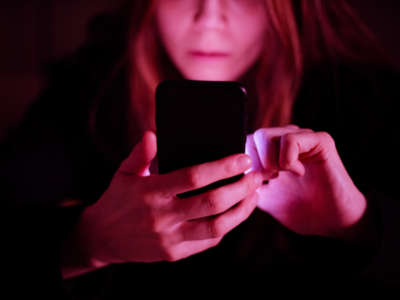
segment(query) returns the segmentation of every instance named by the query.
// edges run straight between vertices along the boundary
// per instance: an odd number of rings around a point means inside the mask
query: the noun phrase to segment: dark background
[[[0,36],[1,40],[0,55],[0,141],[10,126],[18,124],[28,104],[33,101],[43,85],[42,69],[45,64],[53,59],[64,55],[73,51],[84,41],[86,32],[86,25],[92,16],[117,6],[122,0],[12,0],[1,0],[0,5]],[[400,42],[398,36],[400,24],[397,17],[400,12],[400,0],[349,0],[358,10],[363,19],[370,25],[383,45],[393,57],[396,65],[400,67]]]
[[[99,13],[111,9],[117,5],[122,0],[0,0],[0,100],[0,141],[9,127],[18,123],[30,102],[33,101],[43,86],[43,67],[49,62],[73,51],[84,41],[86,34],[86,25],[90,18]]]
[[[122,0],[0,0],[0,140],[3,138],[9,128],[17,124],[21,119],[29,104],[34,101],[44,84],[42,73],[43,67],[51,61],[74,51],[85,39],[87,22],[96,14],[116,7]],[[400,0],[347,0],[355,6],[364,20],[376,34],[378,39],[393,59],[394,65],[400,69],[400,41],[399,37],[400,21],[398,17],[400,13]],[[391,272],[399,275],[400,260],[395,263],[391,261],[382,261],[385,272],[379,275],[383,277]],[[389,251],[392,257],[397,257],[399,246]],[[392,232],[394,238],[399,235]],[[393,209],[393,213],[399,210]],[[397,229],[394,225],[393,231]]]

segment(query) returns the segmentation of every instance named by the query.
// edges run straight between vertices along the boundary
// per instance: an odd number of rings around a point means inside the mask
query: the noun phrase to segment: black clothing
[[[396,122],[395,112],[392,108],[399,97],[397,86],[399,78],[396,72],[374,66],[339,64],[328,64],[311,69],[306,72],[295,106],[293,123],[302,127],[329,132],[335,140],[339,153],[353,180],[367,197],[381,237],[373,247],[365,249],[358,245],[320,237],[304,237],[289,231],[264,212],[257,211],[245,222],[225,237],[219,246],[205,252],[175,263],[131,264],[115,265],[63,282],[60,271],[60,243],[72,229],[78,218],[82,208],[60,208],[59,203],[66,198],[78,198],[88,205],[96,201],[106,189],[113,175],[130,150],[122,143],[124,118],[109,121],[110,133],[116,136],[112,146],[121,159],[111,160],[96,148],[90,135],[87,123],[90,108],[104,79],[111,71],[117,55],[104,50],[98,51],[98,45],[82,49],[80,53],[64,64],[60,64],[48,88],[29,110],[22,124],[12,131],[1,145],[1,171],[0,178],[4,188],[9,228],[6,246],[15,276],[9,280],[17,283],[16,292],[22,289],[45,294],[86,299],[120,299],[136,294],[141,284],[174,282],[178,279],[188,283],[191,278],[200,278],[209,283],[211,279],[235,278],[231,283],[240,285],[241,280],[264,280],[270,284],[272,289],[283,283],[289,286],[302,286],[317,282],[330,288],[367,283],[371,286],[394,287],[400,282],[399,260],[393,255],[390,259],[390,273],[386,272],[387,263],[381,257],[400,248],[396,233],[400,224],[393,221],[400,212],[394,172],[398,170]],[[121,69],[104,94],[111,109],[113,101],[129,101],[125,69]],[[106,115],[109,109],[104,106],[100,112]],[[181,281],[170,289],[181,286]]]

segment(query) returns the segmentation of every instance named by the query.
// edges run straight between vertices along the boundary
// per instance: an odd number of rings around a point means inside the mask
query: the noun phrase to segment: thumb
[[[244,172],[248,173],[252,171],[262,171],[263,169],[258,153],[256,145],[254,141],[254,136],[253,134],[249,134],[246,138],[245,149],[245,153],[250,156],[252,163],[251,169],[250,169]]]
[[[145,176],[148,171],[151,161],[155,158],[157,150],[156,136],[154,132],[150,131],[146,131],[143,136],[141,140],[136,144],[131,152],[128,157],[124,160],[120,166],[119,171],[125,174],[132,175]]]

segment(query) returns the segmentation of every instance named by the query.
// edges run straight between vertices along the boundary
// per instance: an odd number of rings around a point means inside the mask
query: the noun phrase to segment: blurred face
[[[236,80],[242,75],[257,61],[264,46],[264,39],[267,26],[265,5],[263,0],[158,0],[156,7],[156,17],[162,42],[170,58],[177,68],[185,78],[195,80],[206,80],[223,81]]]

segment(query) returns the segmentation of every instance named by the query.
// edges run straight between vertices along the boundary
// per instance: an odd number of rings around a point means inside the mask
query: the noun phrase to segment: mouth
[[[229,54],[225,52],[213,51],[207,51],[191,50],[193,51],[189,51],[189,55],[196,58],[201,58],[216,59],[220,59],[225,58],[229,56]]]

